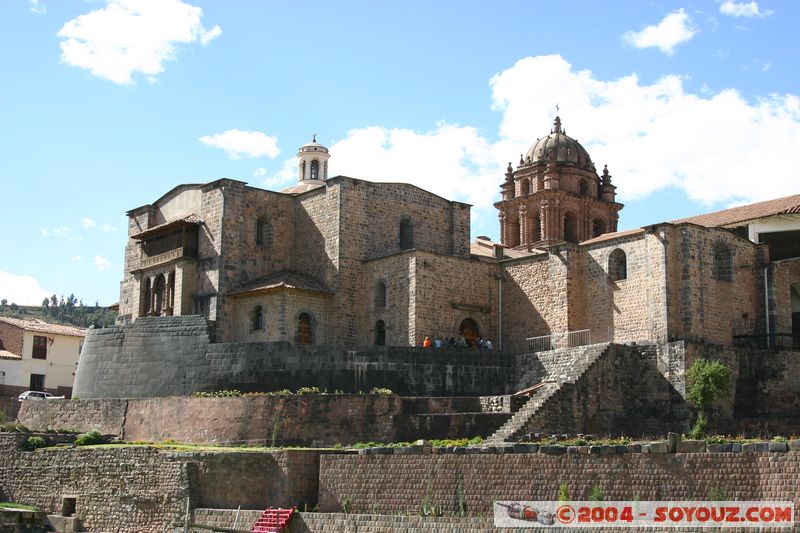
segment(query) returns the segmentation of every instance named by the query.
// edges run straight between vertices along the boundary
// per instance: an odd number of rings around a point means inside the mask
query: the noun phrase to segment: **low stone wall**
[[[0,398],[0,413],[2,413],[1,417],[6,421],[14,421],[17,416],[21,406],[21,402],[18,401],[16,397],[12,398]]]
[[[495,500],[554,500],[558,498],[560,483],[566,483],[573,500],[586,500],[594,484],[601,488],[605,500],[705,500],[711,491],[722,491],[732,500],[794,500],[796,520],[800,519],[800,486],[796,483],[800,470],[800,451],[721,453],[629,453],[625,450],[609,449],[609,453],[590,453],[588,448],[582,452],[562,448],[541,453],[499,453],[404,455],[365,454],[321,457],[319,508],[324,512],[341,512],[347,500],[352,513],[414,513],[428,496],[447,513],[459,511],[459,494],[463,494],[463,504],[471,514],[490,513]]]
[[[498,350],[489,352],[464,349],[428,349],[408,347],[380,347],[352,348],[317,346],[297,346],[286,343],[211,343],[207,321],[200,316],[178,316],[174,317],[142,317],[132,324],[88,331],[76,377],[74,395],[83,398],[141,398],[159,396],[188,395],[194,392],[227,389],[247,391],[269,391],[314,386],[331,391],[367,392],[374,387],[388,388],[401,395],[437,396],[484,395],[505,394],[512,375],[515,357]]]
[[[337,443],[345,445],[371,441],[390,442],[437,438],[486,437],[497,429],[511,415],[507,413],[481,413],[481,398],[401,398],[395,395],[313,395],[249,396],[229,398],[198,398],[176,397],[126,400],[108,399],[55,400],[44,402],[25,402],[18,416],[21,423],[31,429],[40,431],[62,429],[83,432],[96,429],[106,434],[117,435],[129,442],[139,441],[154,442],[173,440],[178,442],[223,444],[332,446]],[[447,409],[459,408],[479,411],[448,413]]]
[[[509,530],[493,528],[493,518],[487,517],[424,517],[420,516],[359,514],[299,512],[292,518],[286,533],[309,533],[326,532],[349,533],[405,531],[406,532],[418,531],[446,533],[483,533],[511,531],[520,532],[520,529]],[[247,530],[256,522],[263,512],[258,510],[204,509],[195,509],[193,517],[193,523],[213,528]]]
[[[319,451],[295,450],[255,453],[233,451],[222,453],[197,452],[185,453],[160,451],[152,447],[96,448],[47,448],[25,453],[18,448],[24,436],[0,433],[0,496],[3,500],[35,505],[49,513],[61,512],[63,497],[75,497],[77,515],[87,529],[138,533],[144,531],[162,531],[173,522],[183,522],[187,505],[191,507],[237,507],[265,508],[269,506],[315,505],[318,489]]]

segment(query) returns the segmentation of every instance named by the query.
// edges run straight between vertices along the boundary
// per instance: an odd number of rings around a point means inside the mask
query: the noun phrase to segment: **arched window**
[[[311,316],[307,313],[303,313],[299,315],[297,323],[297,344],[302,345],[308,345],[312,344],[312,321]]]
[[[596,237],[605,233],[606,233],[606,226],[605,222],[601,219],[594,219],[592,225],[592,237]]]
[[[588,184],[586,180],[585,179],[581,179],[579,183],[579,195],[582,196],[586,196],[589,194],[588,189]]]
[[[166,304],[167,314],[171,316],[174,310],[175,281],[175,272],[174,270],[169,273],[167,280],[166,295]]]
[[[385,324],[383,320],[378,320],[375,325],[375,346],[383,346],[386,344],[385,331]]]
[[[627,260],[625,252],[618,248],[612,251],[609,255],[608,262],[608,275],[610,281],[618,281],[627,279]]]
[[[465,318],[461,323],[459,327],[459,334],[463,337],[470,347],[474,347],[477,345],[477,341],[480,336],[480,331],[476,322],[471,318]]]
[[[567,212],[564,216],[564,231],[563,235],[564,240],[570,242],[577,243],[578,239],[577,234],[577,221],[575,216],[572,212]]]
[[[529,231],[529,239],[531,243],[538,242],[542,240],[541,233],[541,222],[540,213],[536,211],[536,214],[532,217],[531,222],[531,227]]]
[[[156,279],[154,283],[153,289],[154,295],[154,303],[153,310],[155,315],[161,315],[164,307],[165,285],[166,287],[165,279],[162,273]]]
[[[264,329],[264,320],[263,307],[260,305],[256,305],[253,309],[252,313],[251,322],[251,331],[259,331]]]
[[[520,245],[520,220],[516,217],[510,220],[508,227],[508,234],[506,235],[507,243],[503,243],[510,247],[514,247]]]
[[[528,195],[530,192],[530,183],[528,179],[523,179],[520,184],[520,195],[523,196]]]
[[[319,178],[319,163],[317,159],[311,161],[311,167],[310,171],[311,177],[310,179],[314,180],[318,180]]]
[[[733,265],[732,254],[727,245],[721,242],[716,242],[714,249],[714,253],[712,269],[712,277],[717,280],[724,281],[732,281],[733,275]]]
[[[149,312],[151,308],[152,300],[151,280],[148,277],[145,282],[143,294],[143,299],[142,299],[140,316],[146,316]]]
[[[408,250],[414,248],[414,229],[412,219],[405,217],[400,221],[399,234],[399,246],[401,250]]]
[[[271,229],[268,221],[266,217],[259,217],[256,222],[256,245],[271,245]]]
[[[383,280],[379,280],[375,283],[374,290],[374,306],[376,310],[383,309],[386,307],[386,285]]]

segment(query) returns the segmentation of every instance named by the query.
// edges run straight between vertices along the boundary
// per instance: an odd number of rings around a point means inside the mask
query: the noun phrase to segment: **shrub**
[[[570,501],[570,497],[569,492],[568,485],[565,481],[560,483],[558,498],[558,501]]]
[[[80,435],[75,441],[75,446],[83,446],[105,444],[107,443],[107,439],[98,430],[93,430],[86,433]]]
[[[720,361],[710,361],[706,359],[697,359],[686,374],[693,382],[687,393],[687,398],[698,407],[699,414],[690,434],[695,438],[701,438],[708,425],[708,414],[713,403],[718,399],[728,395],[730,385],[731,369]]]
[[[590,501],[603,501],[604,497],[602,489],[599,484],[594,484],[590,490],[587,500]]]
[[[369,394],[373,395],[388,396],[392,395],[393,391],[391,389],[385,388],[375,387],[373,388],[372,388]]]
[[[23,445],[23,449],[30,451],[40,448],[48,447],[48,445],[44,438],[37,436],[30,436]]]
[[[726,501],[729,499],[726,491],[721,487],[717,486],[713,486],[708,489],[707,497],[709,501]]]
[[[320,394],[320,390],[318,387],[312,386],[314,387],[302,387],[297,390],[297,394],[299,395]]]

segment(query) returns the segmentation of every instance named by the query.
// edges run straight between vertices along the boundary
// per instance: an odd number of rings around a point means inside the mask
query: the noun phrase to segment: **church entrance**
[[[478,339],[480,336],[479,328],[476,322],[470,318],[465,318],[459,327],[459,334],[464,337],[464,338],[470,347],[476,347]]]

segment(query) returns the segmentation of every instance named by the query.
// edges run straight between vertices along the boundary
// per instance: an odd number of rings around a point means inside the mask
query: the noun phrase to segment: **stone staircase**
[[[485,445],[500,445],[523,433],[528,422],[542,410],[547,405],[548,401],[566,385],[575,383],[583,376],[608,349],[609,343],[602,343],[593,345],[559,350],[565,359],[572,357],[571,365],[563,366],[559,374],[552,374],[543,380],[530,399],[502,426],[485,441]]]

